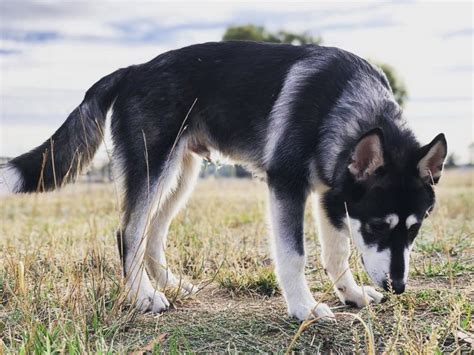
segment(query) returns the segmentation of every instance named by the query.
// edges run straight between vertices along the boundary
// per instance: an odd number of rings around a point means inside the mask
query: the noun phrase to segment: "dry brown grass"
[[[299,329],[299,323],[287,317],[283,300],[277,289],[269,258],[265,214],[265,186],[257,180],[201,180],[188,206],[175,220],[170,231],[168,254],[172,269],[198,284],[207,285],[196,297],[184,299],[168,292],[174,303],[173,309],[159,316],[138,315],[121,297],[121,279],[115,238],[118,216],[114,187],[110,185],[75,185],[51,194],[11,197],[1,202],[0,249],[0,351],[11,352],[68,352],[72,353],[145,350],[150,351],[189,352],[212,351],[285,352]],[[309,260],[307,274],[314,293],[338,312],[350,312],[362,318],[374,340],[376,351],[421,353],[469,351],[469,342],[460,338],[472,333],[474,264],[473,260],[474,190],[472,173],[448,172],[438,189],[438,207],[423,228],[412,256],[412,268],[407,292],[399,297],[389,296],[386,303],[360,310],[342,307],[332,292],[326,293],[331,284],[321,271],[315,230],[308,212],[306,235]],[[321,320],[307,328],[295,342],[293,350],[311,352],[322,350],[367,352],[368,339],[363,324],[351,317],[339,316],[337,325]]]

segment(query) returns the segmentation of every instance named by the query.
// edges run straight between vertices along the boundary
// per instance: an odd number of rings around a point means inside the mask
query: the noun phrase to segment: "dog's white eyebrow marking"
[[[419,222],[418,219],[415,214],[411,214],[406,220],[406,228],[409,229],[410,229],[411,226]]]
[[[390,225],[390,229],[394,229],[399,222],[399,218],[398,215],[394,214],[390,214],[385,217],[385,222],[389,224]]]

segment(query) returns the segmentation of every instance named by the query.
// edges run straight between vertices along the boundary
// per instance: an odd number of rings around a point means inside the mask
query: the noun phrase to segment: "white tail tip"
[[[4,197],[15,193],[20,191],[23,181],[22,175],[20,171],[16,168],[8,164],[0,170],[0,197]]]

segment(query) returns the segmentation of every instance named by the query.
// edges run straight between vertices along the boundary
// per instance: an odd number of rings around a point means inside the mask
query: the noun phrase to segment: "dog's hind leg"
[[[318,234],[321,245],[321,259],[323,267],[331,280],[334,284],[334,290],[342,302],[346,304],[362,307],[371,302],[380,303],[383,298],[382,294],[376,291],[373,287],[367,286],[362,287],[357,284],[350,269],[349,263],[350,251],[350,240],[345,234],[340,232],[332,225],[327,216],[323,206],[321,204],[317,195],[313,193],[312,198],[312,205],[314,214],[318,228]]]
[[[146,252],[146,264],[147,270],[157,283],[159,287],[164,288],[168,287],[179,288],[187,294],[191,293],[196,290],[193,285],[175,276],[169,269],[166,260],[165,252],[168,232],[172,219],[185,204],[189,197],[192,191],[199,174],[202,159],[190,152],[186,152],[181,162],[175,189],[171,191],[166,199],[157,211],[152,221],[148,241]]]
[[[173,151],[171,145],[157,149],[162,154],[153,156],[146,165],[142,164],[136,159],[123,165],[129,169],[125,173],[125,187],[124,210],[121,232],[118,236],[119,251],[122,259],[127,297],[141,310],[156,313],[164,310],[169,307],[169,303],[163,293],[154,288],[144,266],[144,259],[149,231],[152,217],[167,199],[170,193],[176,185],[179,167],[182,160],[186,145],[185,140],[177,144]]]
[[[297,182],[291,181],[276,181],[268,179],[269,191],[271,226],[273,235],[274,247],[273,254],[275,261],[275,269],[277,277],[288,307],[289,314],[301,320],[316,317],[335,317],[326,304],[316,302],[307,284],[305,273],[304,235],[303,231],[305,203],[307,198],[306,188]]]

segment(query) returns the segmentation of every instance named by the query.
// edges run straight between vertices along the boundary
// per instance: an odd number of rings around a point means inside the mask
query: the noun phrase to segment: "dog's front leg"
[[[343,303],[360,307],[364,306],[371,302],[380,303],[383,298],[383,295],[370,286],[359,286],[355,281],[349,265],[350,249],[350,237],[333,226],[327,216],[324,208],[321,204],[317,195],[313,194],[313,200],[312,202],[314,214],[318,228],[318,234],[321,245],[321,259],[323,267],[331,280],[334,284],[334,289],[339,298]]]
[[[305,268],[304,242],[303,229],[305,203],[307,195],[303,188],[296,192],[294,186],[290,189],[279,184],[277,186],[269,184],[270,215],[273,238],[273,254],[275,262],[277,278],[288,306],[288,311],[290,315],[302,320],[315,317],[335,317],[326,304],[316,302],[307,284],[304,272]]]

